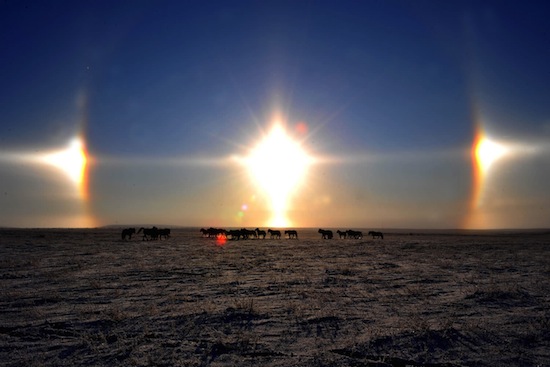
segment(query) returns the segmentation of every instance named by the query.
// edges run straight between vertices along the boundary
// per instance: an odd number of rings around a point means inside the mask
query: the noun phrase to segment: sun
[[[281,124],[275,124],[260,142],[250,150],[244,161],[252,180],[256,185],[268,198],[272,216],[267,225],[277,227],[286,227],[292,224],[286,214],[291,206],[291,197],[297,193],[300,186],[305,182],[309,168],[312,163],[312,159],[300,144],[289,136]]]

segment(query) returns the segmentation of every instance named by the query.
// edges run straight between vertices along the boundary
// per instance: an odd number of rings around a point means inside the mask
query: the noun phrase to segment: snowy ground
[[[461,233],[387,233],[384,240],[365,238],[358,240],[322,240],[315,231],[299,230],[300,239],[229,241],[221,247],[214,239],[201,238],[198,229],[172,229],[172,237],[163,241],[120,240],[120,229],[68,230],[0,230],[0,366],[114,366],[550,366],[550,236],[549,232],[475,234]]]

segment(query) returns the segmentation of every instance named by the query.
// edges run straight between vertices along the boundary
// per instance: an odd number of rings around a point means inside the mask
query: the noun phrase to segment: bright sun
[[[287,135],[283,127],[277,123],[271,130],[256,146],[251,149],[249,154],[244,161],[253,180],[269,199],[272,212],[272,216],[269,222],[269,226],[284,227],[290,226],[290,222],[286,214],[290,207],[290,198],[305,180],[308,169],[312,162],[311,158],[304,150],[300,144]]]

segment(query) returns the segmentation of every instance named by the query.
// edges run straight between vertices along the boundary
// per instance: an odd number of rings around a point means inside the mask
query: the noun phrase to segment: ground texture
[[[299,230],[300,239],[228,241],[225,245],[201,236],[198,229],[173,229],[169,240],[143,241],[138,236],[123,242],[118,229],[66,230],[0,230],[0,365],[5,366],[447,366],[550,366],[550,234],[541,232],[519,233],[387,233],[384,239],[322,240],[315,231]]]

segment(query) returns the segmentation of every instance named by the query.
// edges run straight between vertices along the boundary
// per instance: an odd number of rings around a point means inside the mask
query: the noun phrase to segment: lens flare
[[[306,135],[308,131],[308,125],[304,122],[300,122],[296,124],[295,129],[299,134]]]
[[[216,239],[216,246],[221,247],[225,246],[227,242],[227,237],[223,236],[218,236]]]

